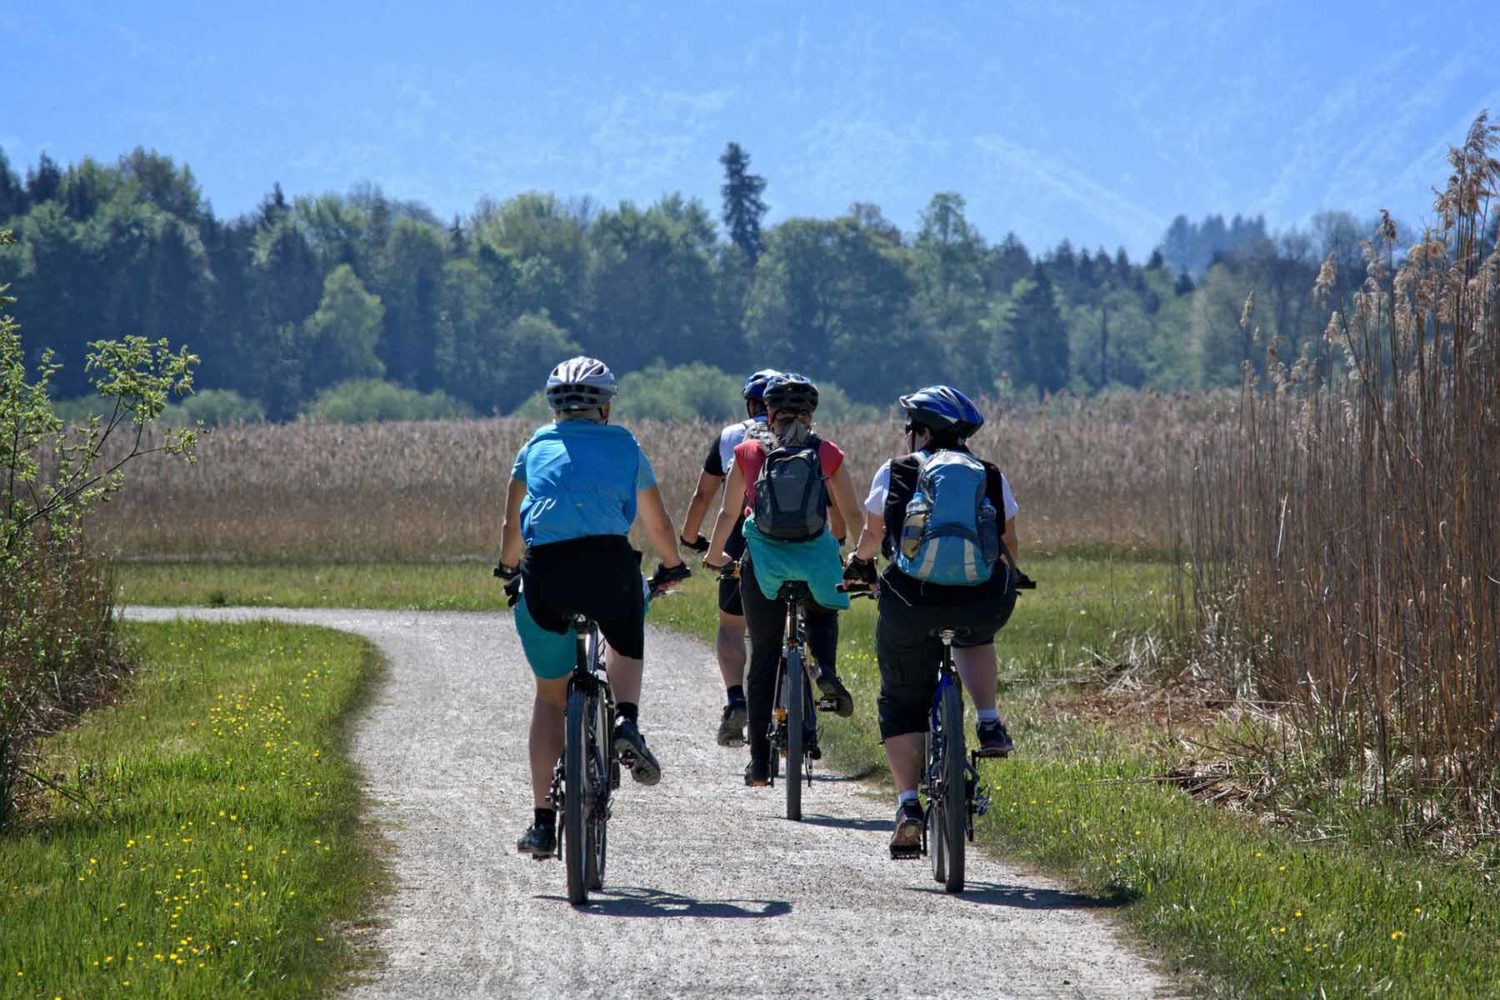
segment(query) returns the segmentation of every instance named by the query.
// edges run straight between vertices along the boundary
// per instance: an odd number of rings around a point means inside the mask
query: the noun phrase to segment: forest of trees
[[[990,242],[967,220],[963,196],[934,194],[913,231],[903,231],[872,204],[857,202],[836,219],[792,218],[764,227],[766,179],[753,174],[748,153],[732,142],[724,154],[721,211],[672,193],[645,207],[628,202],[611,207],[536,191],[479,203],[469,215],[443,222],[425,207],[364,186],[344,195],[288,197],[275,185],[256,211],[227,221],[215,217],[188,167],[140,148],[108,166],[88,158],[64,168],[44,155],[20,176],[0,150],[0,227],[15,229],[18,243],[0,250],[0,284],[11,283],[30,358],[50,349],[65,366],[55,380],[59,399],[86,392],[81,360],[91,340],[135,333],[187,345],[201,357],[199,413],[211,419],[300,415],[510,413],[528,401],[557,360],[580,351],[600,356],[620,374],[653,370],[664,384],[702,385],[715,368],[732,376],[764,366],[795,368],[837,385],[853,402],[881,405],[916,385],[945,380],[977,394],[1089,393],[1147,387],[1165,390],[1237,384],[1244,364],[1262,365],[1268,343],[1286,360],[1317,343],[1327,318],[1311,297],[1321,261],[1333,253],[1346,285],[1361,279],[1360,241],[1371,228],[1340,212],[1319,215],[1308,232],[1270,233],[1262,218],[1175,220],[1148,261],[1063,243],[1037,254],[1012,234]],[[1241,311],[1252,293],[1258,332],[1242,330]],[[666,369],[699,366],[671,381]]]

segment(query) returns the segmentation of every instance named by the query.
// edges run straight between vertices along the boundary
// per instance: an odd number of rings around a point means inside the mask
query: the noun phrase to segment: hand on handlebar
[[[651,591],[654,595],[666,592],[670,585],[688,579],[691,575],[691,571],[685,562],[679,562],[676,566],[668,568],[664,563],[659,563],[656,571],[648,582]]]
[[[515,608],[520,598],[522,590],[521,577],[517,575],[508,580],[504,588],[504,591],[507,597],[507,606],[510,608]]]
[[[1018,590],[1033,590],[1037,588],[1036,582],[1029,577],[1024,571],[1013,567],[1015,579],[1015,588]]]

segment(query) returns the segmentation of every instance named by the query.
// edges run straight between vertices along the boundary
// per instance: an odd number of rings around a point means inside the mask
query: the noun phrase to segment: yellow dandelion
[[[1398,929],[1392,931],[1390,937],[1392,941],[1397,941],[1405,937],[1404,931]]]

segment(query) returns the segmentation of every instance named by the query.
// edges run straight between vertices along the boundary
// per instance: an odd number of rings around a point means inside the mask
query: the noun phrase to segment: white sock
[[[997,709],[979,709],[975,711],[979,722],[998,722],[1000,717]]]
[[[898,807],[908,802],[914,802],[919,801],[918,792],[914,789],[902,790],[898,795]]]

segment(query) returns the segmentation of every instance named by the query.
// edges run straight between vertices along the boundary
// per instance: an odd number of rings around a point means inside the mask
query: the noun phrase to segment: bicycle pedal
[[[1010,755],[1010,751],[976,749],[971,752],[972,759],[976,761],[982,759],[1005,759]]]
[[[818,711],[836,714],[839,702],[837,696],[825,696],[819,698],[816,704]]]
[[[922,855],[922,849],[920,844],[904,847],[890,846],[890,856],[893,861],[902,861],[919,860]]]

